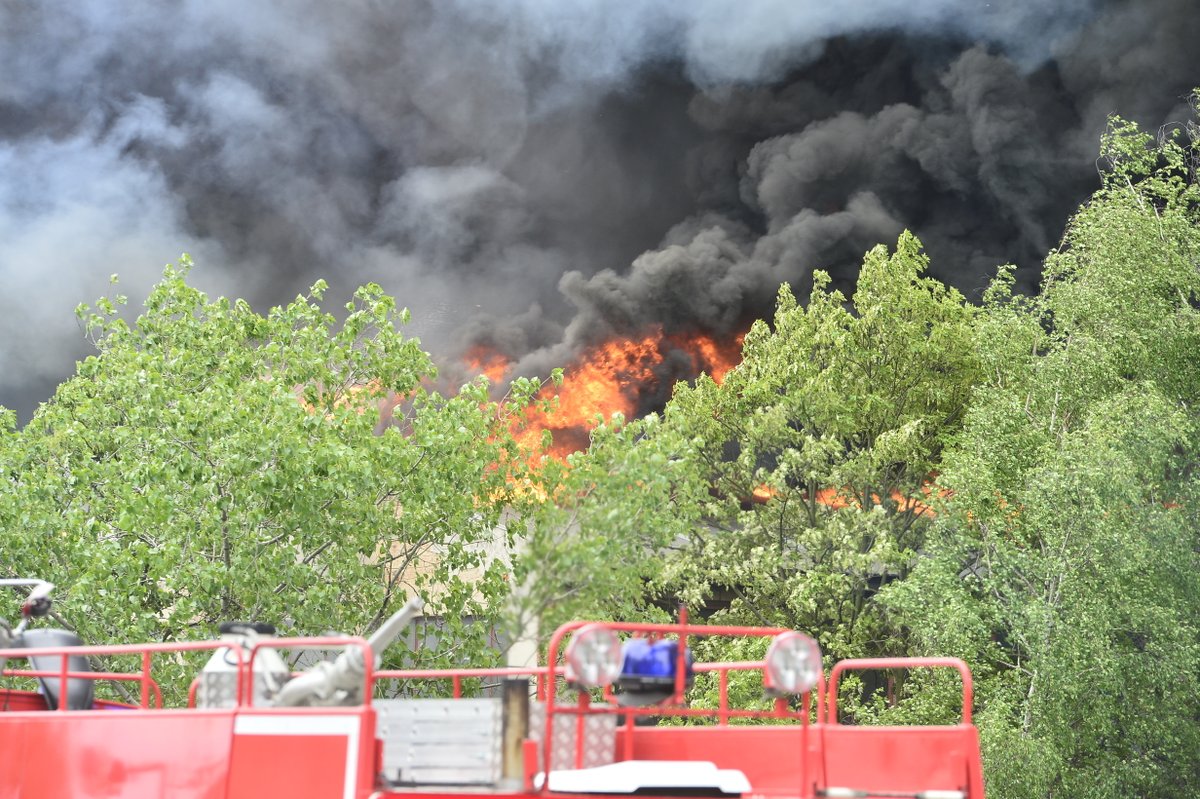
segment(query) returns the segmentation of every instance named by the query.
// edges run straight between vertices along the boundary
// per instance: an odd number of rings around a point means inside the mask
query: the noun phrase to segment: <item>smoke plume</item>
[[[1186,95],[1200,80],[1193,44],[1200,36],[1193,0],[1019,0],[972,4],[954,0],[878,0],[822,6],[788,0],[636,0],[610,4],[570,0],[439,0],[237,3],[226,0],[4,0],[0,15],[0,402],[27,416],[86,350],[71,309],[106,292],[113,272],[135,304],[166,262],[188,250],[199,264],[193,277],[208,290],[247,297],[260,306],[286,300],[323,276],[343,295],[367,279],[378,282],[414,311],[414,332],[443,360],[483,344],[516,361],[518,374],[544,373],[602,338],[658,325],[668,334],[697,331],[729,337],[769,310],[780,281],[803,288],[816,267],[849,287],[863,251],[909,227],[928,245],[935,275],[972,294],[1001,262],[1016,262],[1023,289],[1035,288],[1040,257],[1057,241],[1070,210],[1094,187],[1096,142],[1111,112],[1156,126],[1187,118]]]

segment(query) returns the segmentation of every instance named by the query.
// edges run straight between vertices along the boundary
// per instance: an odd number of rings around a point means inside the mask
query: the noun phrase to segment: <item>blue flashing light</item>
[[[678,659],[679,640],[665,639],[652,643],[643,638],[633,638],[624,643],[624,656],[620,680],[624,683],[641,683],[660,684],[674,681]],[[686,675],[690,682],[693,675],[693,660],[690,648],[685,651]]]

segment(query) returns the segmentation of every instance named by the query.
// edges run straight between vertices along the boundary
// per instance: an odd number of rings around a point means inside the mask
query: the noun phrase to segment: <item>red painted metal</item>
[[[826,777],[831,785],[852,782],[857,789],[871,791],[965,790],[967,797],[983,796],[983,786],[978,733],[972,722],[973,684],[969,669],[960,658],[880,658],[844,660],[834,665],[829,678],[827,722],[822,728],[823,744],[821,748]],[[959,673],[962,684],[962,722],[953,726],[903,727],[856,727],[839,724],[837,708],[838,685],[842,674],[854,670],[896,669],[953,668]]]
[[[773,725],[769,726],[687,727],[638,727],[633,735],[632,760],[684,760],[709,761],[721,768],[739,769],[744,773],[757,794],[810,797],[804,786],[809,782],[802,774],[800,765],[807,761],[803,727],[796,725]],[[628,730],[624,728],[618,730],[618,748],[625,747]]]
[[[688,635],[705,636],[745,636],[768,637],[784,632],[785,628],[772,628],[720,625],[711,625],[628,623],[608,622],[603,625],[617,631],[652,636],[675,634],[682,642]],[[567,713],[580,713],[586,692],[580,692],[579,708],[562,707],[555,702],[557,680],[548,680],[545,702],[547,707],[543,740],[543,763],[552,763],[553,728],[555,715]],[[557,665],[563,642],[569,634],[595,622],[577,621],[561,625],[550,638],[546,663]],[[652,715],[712,715],[712,711],[691,711],[681,708],[626,708],[618,709],[598,708],[592,712],[602,712]],[[678,692],[679,681],[685,679],[685,675],[677,669],[676,676],[676,691]],[[765,715],[758,711],[743,711],[748,718]],[[775,712],[769,715],[780,717],[778,705]],[[742,715],[730,710],[730,715]]]
[[[64,686],[66,679],[74,678],[118,682],[138,682],[140,686],[144,686],[153,696],[154,702],[153,707],[162,709],[163,703],[161,689],[158,683],[151,678],[144,678],[142,674],[133,674],[113,672],[101,672],[49,671],[6,669],[2,673],[5,677],[28,678],[57,678]],[[148,696],[143,699],[143,706],[150,707]]]
[[[924,658],[887,658],[849,659],[838,662],[832,670],[829,679],[828,706],[828,723],[838,724],[837,705],[837,689],[841,674],[851,670],[875,670],[893,668],[911,669],[916,668],[954,668],[960,673],[963,689],[962,719],[964,724],[972,724],[973,683],[969,669],[965,662],[956,658],[934,657]]]
[[[212,799],[225,796],[232,732],[232,714],[182,710],[172,711],[108,710],[59,713],[30,711],[0,714],[0,788],[0,796],[36,799],[98,797],[177,797],[181,799]]]
[[[447,694],[462,696],[469,681],[531,676],[547,709],[541,748],[532,740],[522,742],[524,763],[513,784],[493,787],[492,794],[524,799],[548,799],[547,790],[534,788],[538,763],[553,763],[554,718],[568,715],[576,732],[569,759],[582,764],[585,720],[597,716],[616,717],[613,760],[694,760],[744,772],[755,799],[815,799],[826,787],[913,794],[926,790],[961,791],[965,799],[983,799],[978,736],[971,722],[972,685],[965,663],[947,658],[855,660],[835,665],[828,680],[797,701],[779,696],[767,710],[732,707],[729,694],[731,672],[763,671],[763,662],[696,663],[692,671],[714,680],[719,693],[712,709],[686,706],[686,639],[697,635],[774,636],[782,629],[689,624],[606,624],[620,633],[680,639],[675,684],[664,704],[645,707],[618,707],[610,690],[602,701],[581,690],[570,704],[558,701],[567,688],[559,654],[567,639],[583,622],[566,625],[552,636],[545,666],[524,669],[374,670],[369,644],[361,638],[337,637],[265,640],[238,661],[237,705],[225,709],[194,708],[195,683],[185,708],[165,708],[153,675],[154,660],[171,653],[218,649],[222,641],[1,651],[0,658],[50,653],[60,658],[58,668],[40,672],[7,670],[5,677],[59,679],[119,680],[141,688],[136,707],[99,700],[93,710],[50,712],[37,692],[0,689],[0,798],[177,797],[184,799],[261,799],[265,796],[317,799],[478,799],[481,791],[449,787],[390,788],[380,780],[383,748],[376,735],[375,691],[393,696],[393,681],[443,679]],[[953,667],[963,676],[963,723],[944,727],[858,727],[837,721],[837,685],[842,674],[852,669]],[[363,701],[358,707],[256,707],[252,691],[255,657],[265,647],[289,649],[358,647],[364,654]],[[68,671],[69,655],[130,657],[131,673]],[[643,716],[683,717],[684,725],[642,726],[634,722]]]

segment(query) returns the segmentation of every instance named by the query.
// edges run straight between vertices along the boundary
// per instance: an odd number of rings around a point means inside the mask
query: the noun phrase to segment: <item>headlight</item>
[[[787,631],[776,636],[769,647],[765,658],[764,681],[768,690],[777,693],[800,694],[809,692],[821,679],[823,666],[819,646],[812,638],[794,631]]]
[[[565,657],[567,664],[566,676],[568,681],[587,687],[602,687],[610,685],[620,674],[623,661],[621,643],[615,631],[598,624],[588,624],[574,634],[566,650]]]

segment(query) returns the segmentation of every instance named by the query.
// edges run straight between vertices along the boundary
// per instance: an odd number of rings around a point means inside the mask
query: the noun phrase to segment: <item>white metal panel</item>
[[[377,700],[372,704],[378,715],[377,732],[383,743],[383,765],[385,777],[391,782],[409,784],[494,784],[501,777],[501,751],[502,705],[498,698],[477,699],[413,699]]]

